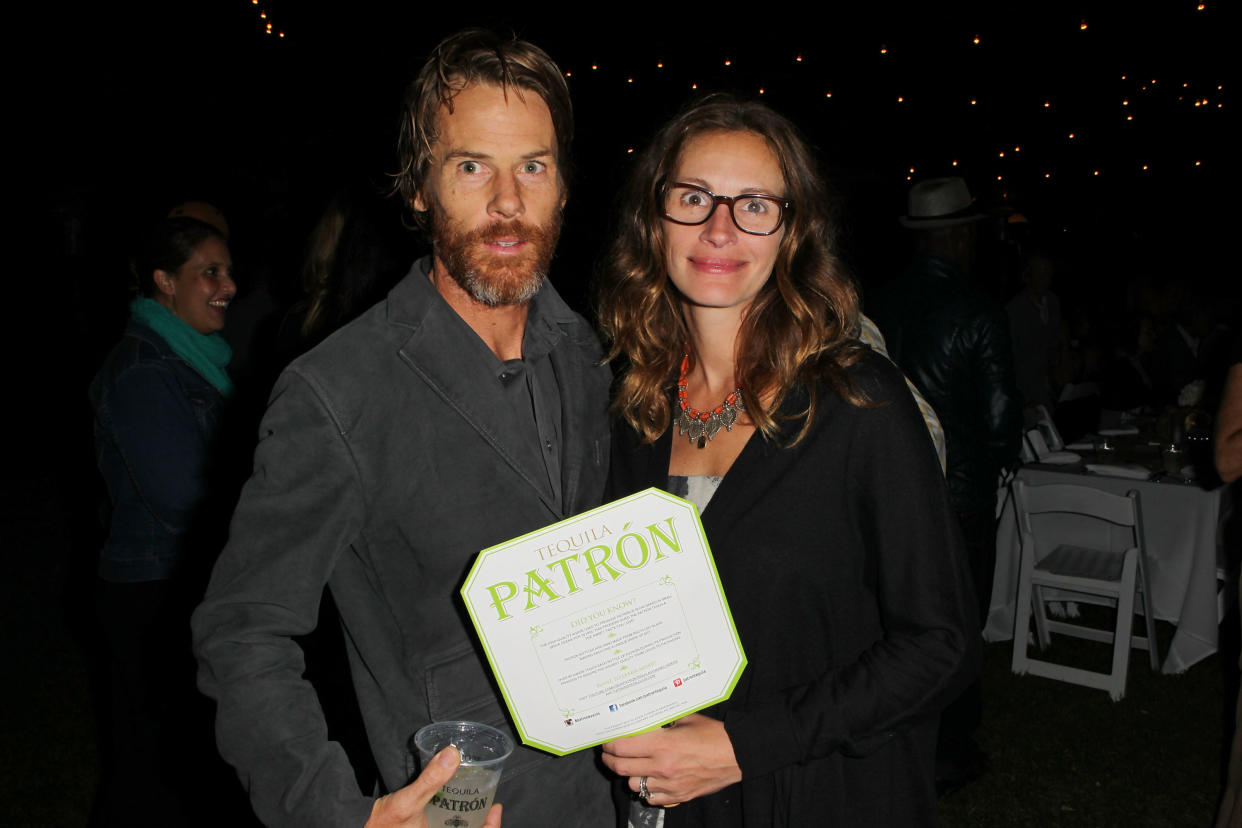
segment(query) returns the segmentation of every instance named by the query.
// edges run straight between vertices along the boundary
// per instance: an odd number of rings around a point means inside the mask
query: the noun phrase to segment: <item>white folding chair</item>
[[[1024,462],[1036,462],[1048,464],[1070,464],[1080,462],[1082,458],[1080,454],[1062,449],[1054,449],[1046,442],[1042,428],[1031,428],[1024,436],[1021,456]]]
[[[1027,431],[1024,436],[1024,445],[1037,461],[1050,455],[1052,450],[1046,441],[1040,429],[1036,428],[1032,428]]]
[[[1022,463],[1033,463],[1038,461],[1038,457],[1035,452],[1035,448],[1029,438],[1029,432],[1023,435],[1020,451],[1020,459]]]
[[[1048,448],[1052,451],[1059,451],[1064,449],[1064,442],[1048,408],[1042,404],[1037,404],[1033,407],[1036,411],[1036,426],[1046,442]]]
[[[1149,651],[1151,670],[1159,670],[1159,652],[1150,600],[1139,494],[1135,490],[1122,497],[1089,487],[1064,484],[1032,486],[1015,479],[1013,493],[1021,544],[1021,559],[1013,644],[1012,671],[1019,674],[1029,673],[1108,691],[1113,701],[1124,697],[1131,645]],[[1031,657],[1027,652],[1028,625],[1034,612],[1036,635],[1041,652],[1050,646],[1052,632],[1113,644],[1111,672],[1101,673]],[[1047,617],[1045,589],[1056,590],[1056,597],[1117,606],[1113,631]],[[1121,543],[1106,543],[1103,549],[1076,544],[1074,534],[1081,531],[1083,517],[1098,523],[1099,536],[1122,537]],[[1139,596],[1146,625],[1146,636],[1132,635],[1136,592]],[[1049,551],[1037,556],[1037,548]]]

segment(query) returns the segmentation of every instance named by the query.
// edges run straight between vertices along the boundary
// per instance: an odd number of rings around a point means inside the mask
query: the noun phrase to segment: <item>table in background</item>
[[[1135,488],[1140,494],[1152,605],[1156,618],[1176,624],[1176,631],[1162,663],[1162,673],[1179,673],[1216,651],[1218,638],[1217,570],[1223,564],[1224,550],[1220,548],[1218,531],[1228,486],[1209,491],[1178,481],[1148,481],[1027,465],[1019,470],[1016,477],[1029,485],[1068,484],[1087,486],[1122,495]],[[1009,640],[1013,638],[1020,548],[1012,497],[1006,495],[998,521],[997,560],[989,613],[983,636],[989,641]],[[1055,516],[1058,520],[1075,516]]]

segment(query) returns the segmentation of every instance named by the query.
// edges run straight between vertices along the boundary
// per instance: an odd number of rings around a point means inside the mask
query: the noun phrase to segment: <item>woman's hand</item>
[[[672,724],[637,736],[612,741],[603,745],[603,762],[617,775],[629,778],[629,788],[639,793],[641,780],[646,777],[647,803],[667,807],[713,793],[742,779],[732,745],[721,721],[694,713]]]
[[[427,828],[424,809],[433,796],[455,773],[459,763],[459,755],[455,747],[449,746],[439,752],[413,782],[401,789],[377,799],[373,805],[373,811],[364,828]],[[483,828],[501,828],[501,805],[492,804]]]

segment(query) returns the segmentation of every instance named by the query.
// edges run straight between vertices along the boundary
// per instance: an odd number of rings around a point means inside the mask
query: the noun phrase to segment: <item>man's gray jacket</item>
[[[416,770],[406,747],[409,736],[431,720],[469,719],[511,728],[457,591],[477,551],[599,504],[607,471],[609,374],[593,331],[547,284],[533,302],[526,332],[555,337],[549,356],[560,396],[562,510],[547,497],[548,469],[529,465],[535,454],[514,441],[529,439],[500,401],[496,357],[439,295],[427,278],[425,259],[379,304],[288,367],[276,384],[260,432],[254,470],[234,515],[228,542],[193,622],[200,688],[218,702],[217,737],[222,755],[237,768],[259,817],[271,826],[362,826],[371,812],[371,792],[361,792],[342,746],[329,740],[320,704],[304,672],[303,652],[291,637],[310,633],[316,623],[323,586],[329,585],[343,623],[353,680],[374,759],[388,791],[404,786]],[[607,784],[590,750],[560,759],[520,746],[505,768],[497,800],[505,805],[504,826],[614,825]]]

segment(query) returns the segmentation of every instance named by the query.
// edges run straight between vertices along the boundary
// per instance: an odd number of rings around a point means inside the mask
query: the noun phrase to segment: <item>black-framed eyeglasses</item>
[[[729,206],[731,218],[738,229],[745,233],[764,236],[773,234],[781,227],[785,213],[793,209],[793,201],[762,193],[745,193],[730,197],[715,194],[700,186],[682,182],[665,184],[660,191],[661,206],[663,217],[675,223],[692,226],[707,223],[718,206],[725,204]]]

